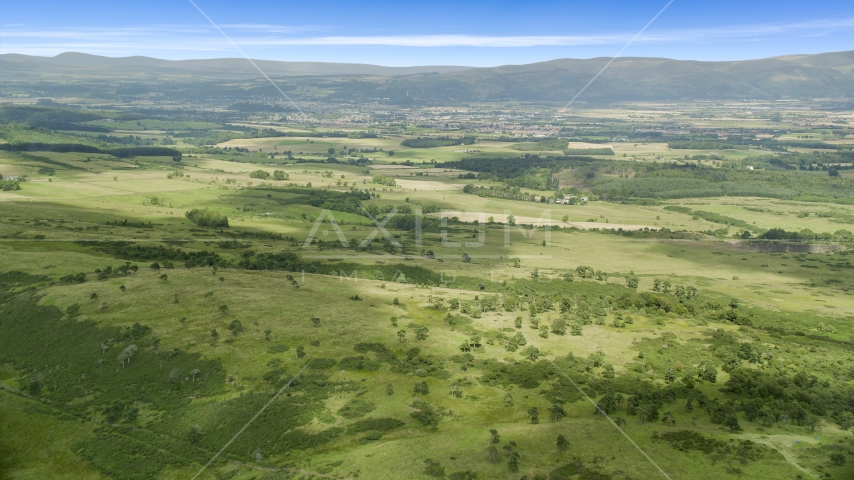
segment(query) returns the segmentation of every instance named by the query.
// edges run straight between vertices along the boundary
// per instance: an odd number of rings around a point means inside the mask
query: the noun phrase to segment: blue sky
[[[531,2],[442,0],[414,3],[385,1],[367,2],[339,1],[193,0],[249,57],[274,60],[367,63],[398,66],[435,64],[485,66],[528,63],[559,58],[614,57],[668,2],[602,0],[589,2],[543,0]],[[32,0],[0,0],[0,52],[50,56],[70,50],[109,56],[144,55],[169,59],[240,57],[239,51],[187,0],[152,0],[143,2]],[[788,54],[854,50],[854,2],[833,0],[818,2],[731,0],[707,2],[675,0],[622,55],[704,60],[740,60]]]

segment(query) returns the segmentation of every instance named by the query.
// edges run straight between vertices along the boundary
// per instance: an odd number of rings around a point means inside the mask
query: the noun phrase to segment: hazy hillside
[[[283,88],[292,91],[307,85],[325,93],[298,97],[307,100],[377,100],[404,105],[507,100],[567,102],[608,62],[607,58],[563,59],[533,64],[480,68],[443,66],[391,67],[357,64],[257,61],[258,65],[271,76],[278,77]],[[582,102],[687,100],[719,100],[854,97],[854,83],[850,80],[854,65],[854,51],[812,55],[796,55],[738,62],[708,62],[629,57],[616,60],[578,100]],[[76,53],[66,53],[50,58],[8,54],[0,56],[0,80],[25,84],[39,82],[55,83],[60,75],[63,83],[75,78],[81,84],[119,78],[137,82],[155,82],[162,87],[167,82],[208,82],[207,89],[215,88],[219,80],[237,77],[249,79],[259,77],[253,66],[242,58],[172,61],[141,57],[110,58]],[[271,89],[265,82],[250,90]]]
[[[854,51],[816,55],[794,56],[737,62],[705,62],[650,58],[622,58],[615,61],[584,93],[579,101],[710,99],[771,99],[791,97],[810,98],[854,95],[854,84],[851,80],[851,70],[854,65]],[[586,60],[564,59],[526,65],[508,66],[435,74],[424,74],[395,79],[385,85],[376,85],[373,91],[364,84],[346,84],[340,89],[344,97],[356,97],[361,94],[394,98],[408,97],[430,101],[469,101],[502,100],[568,101],[608,62],[607,57]]]
[[[140,56],[113,58],[74,52],[68,52],[52,57],[41,57],[16,54],[0,54],[0,65],[4,69],[49,73],[73,72],[83,70],[88,73],[110,75],[127,73],[129,69],[141,73],[167,72],[172,73],[197,73],[221,75],[245,75],[258,76],[258,71],[244,58],[233,58],[172,61]],[[288,62],[255,60],[256,64],[269,75],[382,75],[389,76],[433,72],[460,71],[471,67],[444,66],[389,67],[365,64],[354,64],[311,62]]]

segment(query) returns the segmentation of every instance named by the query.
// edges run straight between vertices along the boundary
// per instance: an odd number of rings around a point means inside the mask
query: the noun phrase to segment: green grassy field
[[[632,158],[646,166],[714,151],[669,149],[666,142],[569,143],[570,148],[613,146],[615,154],[547,172],[592,201],[567,205],[468,193],[467,183],[534,198],[554,194],[488,171],[469,171],[441,164],[465,158],[525,159],[513,142],[482,138],[472,145],[407,149],[399,144],[413,135],[433,134],[423,126],[379,138],[269,137],[234,139],[219,145],[251,152],[206,151],[180,143],[185,156],[118,158],[104,154],[0,151],[0,173],[26,179],[0,195],[0,478],[191,479],[222,449],[198,479],[348,478],[552,479],[692,478],[845,479],[854,474],[854,365],[851,354],[854,331],[854,274],[850,246],[854,209],[839,187],[823,197],[718,196],[601,198],[589,192],[594,179],[643,180],[643,172],[687,182],[682,170],[630,170]],[[212,121],[147,119],[123,122],[95,121],[123,135],[139,130],[217,130],[223,124]],[[583,121],[671,121],[678,113],[652,103],[632,110],[610,109],[578,113]],[[719,128],[768,126],[768,121],[713,110],[679,120]],[[746,157],[769,153],[753,148],[721,151],[723,158],[693,162],[697,169],[742,168]],[[755,240],[772,229],[817,234],[811,242]],[[228,227],[190,221],[195,208],[214,221],[226,216]],[[829,174],[818,171],[797,173],[821,186]],[[259,178],[258,171],[286,173],[285,180]],[[780,184],[790,177],[760,172]],[[340,149],[383,150],[340,155]],[[325,161],[331,147],[341,163]]]

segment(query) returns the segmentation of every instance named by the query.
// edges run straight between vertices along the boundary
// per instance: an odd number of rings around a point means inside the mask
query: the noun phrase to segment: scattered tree
[[[564,452],[569,448],[570,444],[564,435],[558,435],[556,442],[557,448],[560,453]]]
[[[134,343],[124,349],[121,353],[117,358],[124,368],[126,362],[130,364],[130,359],[137,353],[138,348]]]
[[[601,414],[608,415],[614,412],[617,408],[615,398],[613,394],[608,393],[601,397],[597,403],[597,407],[594,411],[595,414]]]
[[[532,424],[538,424],[539,422],[539,411],[537,407],[530,407],[527,411],[527,413],[529,417]]]
[[[198,425],[194,425],[188,433],[188,439],[190,443],[195,445],[204,434],[201,427]]]
[[[30,395],[36,396],[40,394],[44,384],[44,376],[41,374],[35,374],[30,379],[29,386],[28,390]]]
[[[737,416],[734,414],[728,414],[723,423],[724,426],[730,429],[731,432],[735,433],[744,430],[740,426]]]
[[[244,328],[240,320],[236,319],[229,324],[228,328],[232,333],[232,334],[236,336],[236,335],[244,330]]]
[[[521,353],[523,353],[525,357],[532,361],[532,362],[537,360],[540,355],[540,353],[539,349],[533,346],[529,346]]]
[[[487,450],[488,457],[488,461],[491,463],[495,463],[497,462],[499,457],[499,453],[498,449],[494,446],[491,445]]]
[[[521,455],[517,452],[513,452],[510,457],[509,464],[508,462],[508,467],[511,472],[518,472],[519,468],[518,462]]]
[[[568,415],[564,408],[560,403],[554,403],[549,409],[551,416],[553,422],[557,422],[561,418],[562,418]]]

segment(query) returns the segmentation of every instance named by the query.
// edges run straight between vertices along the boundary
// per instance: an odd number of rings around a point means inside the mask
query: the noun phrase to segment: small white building
[[[554,203],[559,204],[564,204],[569,205],[573,204],[573,201],[577,199],[577,203],[587,203],[590,199],[587,197],[579,197],[572,195],[568,196],[563,197],[565,198],[555,200]]]

